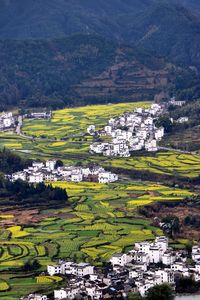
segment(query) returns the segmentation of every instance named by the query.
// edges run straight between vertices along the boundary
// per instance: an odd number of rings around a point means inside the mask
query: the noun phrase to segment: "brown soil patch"
[[[71,219],[76,217],[76,216],[72,214],[53,211],[49,213],[44,214],[39,211],[41,210],[35,209],[9,209],[7,208],[5,212],[5,209],[0,209],[0,215],[13,215],[14,217],[15,218],[4,219],[0,219],[0,228],[4,228],[9,226],[22,225],[30,225],[41,222],[43,219],[48,218],[52,218]]]
[[[189,226],[185,226],[184,224],[184,220],[186,216],[200,216],[200,210],[196,208],[192,207],[177,206],[177,207],[172,208],[164,207],[158,212],[154,214],[154,217],[159,217],[157,218],[161,219],[169,215],[177,216],[179,219],[181,223],[181,237],[183,237],[189,239],[199,240],[200,237],[199,230]]]

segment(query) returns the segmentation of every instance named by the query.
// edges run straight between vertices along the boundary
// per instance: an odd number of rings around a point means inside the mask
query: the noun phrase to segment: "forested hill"
[[[31,165],[31,160],[24,159],[7,149],[1,149],[0,152],[0,208],[8,206],[11,207],[36,207],[55,207],[62,206],[68,204],[68,196],[66,190],[58,187],[54,188],[50,185],[46,185],[43,183],[37,184],[35,185],[19,180],[15,182],[11,182],[5,178],[5,174],[11,174],[15,172],[23,169]]]
[[[127,28],[123,38],[128,42],[129,40],[132,45],[139,46],[154,52],[164,57],[168,58],[175,63],[180,63],[195,66],[200,70],[200,59],[199,55],[200,41],[200,15],[193,12],[179,5],[172,5],[160,2],[161,3],[148,10],[148,12],[145,11],[133,18],[126,20]]]
[[[200,7],[198,0],[100,0],[96,1],[92,0],[0,0],[0,110],[16,106],[24,107],[41,106],[56,108],[68,106],[124,101],[131,101],[147,99],[152,99],[163,91],[167,94],[173,93],[187,99],[200,97],[199,75],[200,71]]]
[[[10,106],[31,107],[40,106],[56,108],[68,106],[121,101],[130,101],[152,99],[164,89],[168,91],[175,86],[177,74],[180,74],[178,84],[184,86],[185,83],[190,86],[196,80],[193,72],[190,70],[179,68],[165,62],[165,60],[152,55],[147,52],[126,46],[120,46],[116,43],[109,41],[97,35],[78,34],[67,38],[52,40],[7,40],[0,41],[0,108],[4,109]]]
[[[33,38],[52,38],[64,36],[79,32],[86,33],[96,33],[110,36],[116,33],[117,36],[119,29],[116,18],[122,14],[127,14],[131,13],[135,14],[148,8],[155,0],[84,0],[33,0],[0,0],[0,38],[18,38],[22,39]]]
[[[100,0],[96,1],[92,0],[22,0],[0,0],[0,38],[5,39],[19,39],[58,38],[71,35],[75,33],[84,33],[97,34],[107,38],[115,40],[121,43],[127,43],[135,46],[140,45],[146,49],[149,49],[162,56],[168,56],[169,59],[179,63],[195,65],[200,69],[200,58],[198,54],[200,46],[200,4],[199,0]]]

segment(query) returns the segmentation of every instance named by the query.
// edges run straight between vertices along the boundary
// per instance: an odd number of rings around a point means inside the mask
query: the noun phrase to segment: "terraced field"
[[[81,183],[77,184],[64,182],[54,183],[54,186],[59,186],[67,189],[73,209],[68,207],[58,210],[40,211],[41,222],[26,226],[11,226],[0,230],[1,241],[0,242],[0,269],[1,273],[0,290],[0,298],[7,299],[20,299],[16,297],[42,288],[49,289],[60,283],[61,278],[37,277],[31,274],[25,279],[23,273],[13,274],[18,269],[22,269],[25,263],[29,260],[37,259],[41,266],[41,271],[46,269],[46,265],[52,263],[59,258],[70,258],[76,261],[89,261],[96,264],[101,264],[103,260],[108,260],[112,254],[123,250],[127,250],[133,247],[134,242],[141,240],[152,239],[156,236],[163,233],[157,228],[152,226],[150,221],[137,217],[137,207],[148,204],[154,201],[171,201],[183,199],[192,195],[190,191],[179,189],[173,189],[163,185],[141,182],[115,183],[116,184],[105,185],[94,183]],[[12,221],[13,216],[5,215],[6,218],[10,217]],[[8,291],[3,291],[9,287]],[[4,218],[3,214],[0,218]]]
[[[122,114],[126,111],[133,111],[135,108],[140,107],[146,108],[150,106],[151,102],[136,102],[134,103],[125,103],[117,104],[85,106],[83,107],[67,109],[59,110],[54,112],[52,120],[48,121],[42,120],[41,121],[35,120],[26,120],[23,127],[23,132],[28,135],[34,135],[38,137],[44,136],[57,139],[62,138],[73,138],[77,136],[80,137],[85,135],[88,125],[95,124],[99,129],[106,125],[109,119],[109,118],[118,116]]]
[[[155,201],[167,201],[181,200],[192,195],[189,191],[175,188],[173,189],[163,185],[145,182],[134,182],[122,181],[114,184],[106,185],[91,183],[81,183],[77,184],[62,182],[53,185],[66,188],[70,198],[71,206],[58,210],[40,211],[39,216],[39,221],[30,225],[20,226],[15,223],[15,215],[11,212],[0,214],[0,298],[7,300],[17,300],[22,295],[43,289],[47,291],[61,284],[61,277],[51,279],[47,276],[37,277],[33,273],[25,274],[23,268],[27,261],[37,260],[41,264],[40,271],[45,270],[47,265],[60,258],[70,258],[76,261],[89,261],[98,265],[110,258],[113,253],[132,248],[135,241],[152,239],[162,231],[152,226],[150,221],[138,217],[137,208]],[[24,133],[33,137],[18,136],[13,134],[0,134],[0,147],[7,147],[27,157],[34,159],[40,158],[45,159],[52,158],[61,159],[67,164],[87,164],[93,162],[104,166],[132,170],[145,170],[157,173],[190,177],[197,177],[200,172],[200,156],[187,155],[170,152],[162,152],[149,156],[137,155],[126,159],[122,158],[116,159],[89,155],[89,145],[94,139],[86,134],[87,125],[94,124],[99,128],[104,126],[110,117],[119,115],[126,111],[130,111],[137,107],[148,106],[148,103],[130,103],[114,105],[92,106],[81,108],[67,109],[54,112],[52,121],[40,121],[26,120],[23,129]],[[4,219],[6,224],[10,223],[9,227],[3,225]]]
[[[168,151],[170,152],[159,152],[152,156],[139,156],[131,157],[127,159],[113,159],[108,161],[103,165],[111,166],[117,168],[142,171],[144,170],[155,173],[162,174],[166,174],[176,176],[180,176],[194,178],[200,175],[200,156],[196,155],[184,154]]]
[[[86,131],[88,124],[95,124],[98,128],[102,128],[107,122],[110,117],[118,116],[124,112],[133,110],[136,107],[148,107],[150,102],[142,103],[128,103],[124,104],[91,106],[54,111],[52,121],[42,120],[25,120],[23,130],[22,131],[33,138],[28,138],[11,134],[0,134],[0,147],[7,147],[27,157],[45,159],[52,158],[61,159],[67,164],[77,164],[82,163],[87,164],[90,162],[101,164],[105,166],[109,166],[131,170],[144,170],[156,173],[182,176],[194,178],[200,175],[200,156],[196,155],[182,154],[171,152],[160,152],[154,155],[147,156],[141,155],[133,156],[127,159],[119,158],[115,159],[102,157],[97,155],[91,156],[89,152],[89,146],[93,141],[93,137],[87,135]]]

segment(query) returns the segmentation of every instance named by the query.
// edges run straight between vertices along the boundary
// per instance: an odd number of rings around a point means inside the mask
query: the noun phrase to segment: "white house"
[[[90,125],[87,129],[87,133],[91,135],[95,135],[96,129],[95,125]]]
[[[82,181],[83,179],[83,175],[80,173],[72,173],[71,176],[71,180],[72,182],[76,182],[77,183]]]
[[[91,264],[85,263],[81,263],[79,264],[74,264],[71,266],[72,272],[72,274],[76,276],[81,277],[88,275],[94,274],[94,266],[89,265]]]
[[[25,172],[21,171],[17,172],[13,174],[12,175],[12,181],[15,181],[20,179],[21,180],[26,181],[27,177]]]
[[[200,263],[196,263],[195,267],[195,271],[200,274]]]
[[[155,283],[154,280],[146,280],[142,281],[135,281],[135,283],[137,287],[138,291],[143,298],[147,293],[150,288],[154,287]]]
[[[186,101],[180,101],[178,100],[177,102],[174,96],[173,98],[171,98],[170,104],[174,106],[180,106],[180,107],[186,104]]]
[[[155,271],[156,279],[156,283],[160,285],[161,284],[166,283],[173,284],[174,282],[174,272],[170,270],[166,269],[162,270],[159,270]]]
[[[157,145],[157,141],[153,139],[151,140],[149,140],[145,142],[145,149],[150,152],[156,152],[158,149]]]
[[[118,180],[118,175],[117,175],[113,173],[104,171],[104,172],[99,173],[98,178],[99,183],[105,184],[108,183],[114,182]]]
[[[159,247],[161,248],[163,253],[167,251],[168,247],[168,238],[164,236],[159,236],[161,237],[156,237],[154,244]]]
[[[36,294],[31,294],[25,297],[20,298],[20,300],[48,300],[47,296],[46,295]]]
[[[80,289],[78,288],[69,288],[63,289],[63,288],[59,290],[54,290],[54,299],[56,300],[67,299],[72,300],[80,293]]]
[[[112,126],[108,125],[104,127],[104,131],[108,134],[106,135],[111,135],[112,133]]]
[[[177,122],[175,123],[184,124],[182,123],[186,123],[190,120],[189,119],[188,117],[181,117],[175,121]]]
[[[183,274],[188,274],[189,276],[188,269],[189,268],[186,268],[184,263],[182,262],[176,262],[172,265],[171,266],[171,270],[173,270],[175,272],[181,272]]]
[[[131,256],[124,253],[118,253],[114,254],[110,260],[110,261],[113,266],[117,265],[122,266],[124,266],[132,260],[132,257]]]
[[[78,277],[82,277],[88,275],[94,274],[94,267],[87,263],[83,263],[77,264],[70,262],[61,262],[60,264],[52,266],[52,265],[47,266],[47,271],[50,276],[52,276],[56,274],[63,274],[74,275]]]
[[[56,161],[54,160],[48,160],[50,161],[46,161],[46,163],[45,163],[47,168],[52,171],[54,170],[56,165]]]
[[[193,246],[192,251],[192,258],[195,262],[196,261],[200,260],[200,246]]]
[[[151,243],[150,243],[146,241],[145,242],[141,242],[135,243],[135,249],[139,251],[139,252],[143,252],[144,253],[149,254],[149,250],[150,250]]]
[[[61,268],[61,266],[59,265],[54,265],[56,266],[52,265],[48,265],[47,267],[47,271],[50,276],[54,276],[56,274],[61,274],[62,273]]]
[[[153,118],[151,117],[149,117],[145,119],[144,122],[145,125],[153,125]]]
[[[172,253],[168,252],[167,252],[163,254],[162,257],[162,263],[167,266],[168,266],[172,265],[175,261],[176,258],[175,257]]]
[[[149,254],[141,252],[137,252],[135,256],[136,263],[137,262],[141,262],[141,263],[149,265],[150,261],[150,259]]]
[[[160,247],[155,245],[151,245],[149,249],[149,255],[150,263],[152,263],[156,264],[161,262],[162,258],[162,253],[163,253],[161,248]]]
[[[33,162],[32,165],[33,169],[36,171],[44,167],[44,163],[42,162]]]
[[[31,173],[29,176],[29,182],[32,183],[39,183],[43,182],[43,174],[40,172],[34,172],[36,173]]]
[[[3,120],[3,124],[5,128],[8,128],[12,126],[13,122],[11,118],[4,118]]]
[[[163,138],[164,134],[164,127],[159,127],[161,128],[156,129],[154,135],[155,135],[155,139],[157,140],[161,140]]]
[[[94,300],[102,299],[103,293],[101,289],[100,289],[96,286],[89,286],[91,287],[86,287],[86,291],[87,295],[91,297],[91,299],[96,299]]]

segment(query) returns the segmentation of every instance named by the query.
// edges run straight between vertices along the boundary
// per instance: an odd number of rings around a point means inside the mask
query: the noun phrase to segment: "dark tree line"
[[[0,205],[7,206],[5,205],[12,206],[38,207],[36,206],[50,207],[59,206],[67,204],[68,196],[66,190],[58,187],[55,188],[50,185],[45,185],[44,183],[40,183],[36,185],[30,184],[26,182],[19,180],[12,182],[6,180],[0,179]]]
[[[170,285],[166,284],[161,284],[163,285],[156,285],[156,286],[151,288],[147,293],[146,297],[143,297],[137,294],[132,294],[132,293],[128,295],[128,300],[167,300],[171,299],[172,293],[172,288]]]
[[[32,160],[23,159],[23,158],[18,155],[15,154],[8,149],[4,148],[1,150],[0,151],[0,172],[8,174],[10,174],[23,169],[29,166],[32,162]]]

